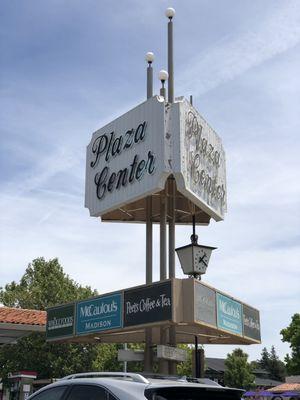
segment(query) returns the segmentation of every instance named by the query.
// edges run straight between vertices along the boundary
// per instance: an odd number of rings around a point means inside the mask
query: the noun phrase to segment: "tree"
[[[286,373],[286,369],[285,365],[279,358],[276,353],[275,348],[273,345],[271,348],[269,364],[269,370],[271,378],[275,380],[284,381],[285,379]]]
[[[87,298],[96,295],[97,291],[92,291],[90,287],[82,287],[63,272],[63,269],[59,263],[57,258],[47,261],[43,258],[37,258],[29,265],[21,279],[19,284],[13,281],[5,286],[5,289],[0,288],[0,300],[5,306],[12,307],[33,309],[40,310],[44,310],[48,307],[74,300]]]
[[[259,367],[267,371],[269,370],[270,359],[270,355],[266,347],[265,346],[262,350],[261,355],[261,359],[257,361]]]
[[[272,344],[271,350],[269,353],[266,347],[262,348],[261,359],[257,361],[257,366],[265,370],[269,373],[271,379],[282,381],[284,381],[286,374],[285,364],[280,360],[276,353],[275,347]]]
[[[15,345],[5,345],[0,348],[0,375],[5,382],[8,372],[20,370],[29,370],[38,371],[38,378],[58,378],[71,373],[105,369],[116,370],[120,367],[116,357],[117,349],[116,345],[98,344],[100,345],[88,344],[50,343],[45,341],[45,334],[39,333],[35,333],[21,339]],[[5,306],[43,310],[48,307],[66,302],[87,298],[97,294],[97,292],[89,287],[82,287],[68,276],[64,272],[57,259],[47,261],[43,258],[38,258],[29,264],[19,283],[13,282],[0,289],[0,300]]]
[[[281,330],[282,340],[284,342],[289,342],[291,350],[291,355],[286,355],[285,359],[286,363],[286,367],[289,374],[294,375],[300,375],[300,314],[297,313],[292,316],[292,320],[290,324],[287,328]]]
[[[224,381],[227,386],[232,387],[248,389],[254,385],[254,381],[255,377],[252,373],[252,369],[250,363],[248,363],[248,354],[244,353],[241,349],[237,348],[238,349],[234,349],[232,353],[227,355],[225,362],[225,366],[226,368],[224,376]]]

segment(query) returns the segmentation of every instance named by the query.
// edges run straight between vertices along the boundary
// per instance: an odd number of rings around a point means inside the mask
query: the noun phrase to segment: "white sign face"
[[[165,104],[158,97],[153,97],[97,131],[93,134],[91,142],[87,147],[85,206],[89,209],[91,216],[100,216],[105,213],[120,207],[125,204],[139,199],[164,188],[166,177],[171,173],[165,162]]]
[[[188,198],[195,204],[210,215],[217,221],[224,219],[224,215],[227,210],[227,199],[225,155],[220,137],[214,131],[197,111],[187,100],[175,103],[172,107],[171,118],[171,129],[174,136],[173,149],[173,169],[176,180],[178,190]]]
[[[185,362],[187,359],[187,352],[186,350],[164,345],[157,345],[157,358],[159,358],[181,362]]]

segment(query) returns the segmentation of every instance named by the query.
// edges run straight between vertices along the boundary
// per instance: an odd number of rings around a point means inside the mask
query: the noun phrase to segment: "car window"
[[[67,387],[65,386],[56,386],[58,387],[53,387],[45,390],[40,393],[37,393],[34,397],[33,395],[32,400],[60,400],[65,392]]]
[[[150,400],[213,400],[240,400],[243,391],[221,390],[215,390],[203,388],[183,387],[170,387],[168,388],[163,388],[147,389],[145,392],[145,397]]]
[[[106,394],[106,390],[103,388],[97,386],[91,385],[74,385],[72,389],[67,398],[67,400],[107,400]]]

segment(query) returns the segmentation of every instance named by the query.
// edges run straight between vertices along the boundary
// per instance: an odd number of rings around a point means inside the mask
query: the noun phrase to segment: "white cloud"
[[[251,31],[242,32],[238,37],[232,37],[229,35],[217,43],[212,47],[196,56],[185,66],[185,70],[180,73],[177,84],[181,93],[191,93],[195,96],[200,95],[238,76],[251,68],[255,67],[277,55],[282,53],[295,46],[300,42],[300,11],[299,2],[295,1],[290,1],[282,3],[273,9],[270,16],[253,26]]]

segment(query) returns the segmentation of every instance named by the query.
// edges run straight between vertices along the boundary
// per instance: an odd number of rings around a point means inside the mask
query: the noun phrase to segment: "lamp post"
[[[165,82],[168,80],[169,76],[168,72],[165,70],[160,70],[158,75],[159,79],[161,82],[162,86],[160,90],[160,94],[163,98],[164,96],[165,101],[167,101],[166,94]]]

